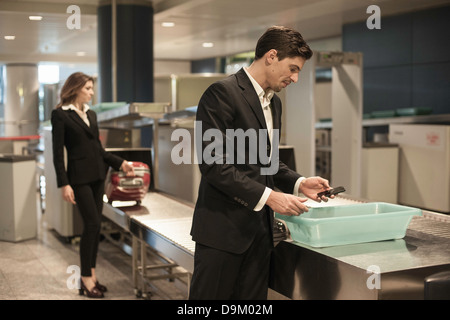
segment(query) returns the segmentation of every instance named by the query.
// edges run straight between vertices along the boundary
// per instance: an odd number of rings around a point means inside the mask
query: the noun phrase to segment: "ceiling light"
[[[86,56],[86,52],[77,52],[76,55],[79,56]]]
[[[205,48],[211,48],[215,45],[211,42],[205,42],[201,45]]]
[[[40,21],[44,18],[41,16],[29,16],[29,20],[36,21]]]
[[[162,22],[161,25],[163,27],[174,27],[175,25],[175,23],[173,22]]]
[[[14,40],[15,38],[15,36],[4,36],[4,39],[7,40]]]

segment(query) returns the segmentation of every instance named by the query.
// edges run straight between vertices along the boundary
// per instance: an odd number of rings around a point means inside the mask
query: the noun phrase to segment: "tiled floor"
[[[15,243],[0,241],[0,300],[12,299],[31,300],[41,300],[56,299],[71,300],[90,299],[86,297],[78,295],[78,289],[68,289],[68,279],[70,286],[73,273],[67,271],[70,266],[79,264],[78,242],[68,243],[57,236],[53,230],[49,230],[45,221],[45,214],[39,216],[38,226],[38,235],[36,239]],[[99,281],[108,287],[108,292],[105,293],[105,299],[112,300],[133,300],[138,299],[134,292],[132,277],[132,268],[131,257],[109,241],[105,239],[100,242],[96,271]],[[153,281],[152,300],[171,299],[187,299],[187,291],[183,284],[178,281],[172,282],[165,280]]]

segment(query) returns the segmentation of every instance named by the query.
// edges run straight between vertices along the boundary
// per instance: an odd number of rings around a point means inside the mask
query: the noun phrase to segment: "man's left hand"
[[[310,177],[303,180],[300,184],[299,188],[299,192],[304,194],[307,197],[318,202],[324,201],[328,201],[328,198],[326,196],[322,196],[322,198],[318,197],[318,193],[331,189],[328,180],[317,176],[315,177]],[[333,195],[329,198],[334,198],[335,196]]]

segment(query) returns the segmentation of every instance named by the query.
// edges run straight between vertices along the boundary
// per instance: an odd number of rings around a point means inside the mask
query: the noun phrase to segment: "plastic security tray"
[[[277,213],[276,217],[285,221],[293,240],[314,247],[325,247],[350,244],[396,239],[400,239],[404,237],[410,221],[414,215],[422,215],[422,210],[410,207],[380,202],[358,204],[310,208],[308,212],[298,216],[285,216]]]
[[[426,107],[422,107],[424,108],[402,108],[396,109],[396,114],[400,116],[410,116],[423,115],[427,115],[432,113],[432,108]]]

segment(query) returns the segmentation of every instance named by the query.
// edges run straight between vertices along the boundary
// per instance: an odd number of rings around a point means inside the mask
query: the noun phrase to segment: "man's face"
[[[277,92],[278,92],[285,88],[292,82],[296,83],[298,81],[299,73],[303,67],[303,66],[306,61],[306,59],[302,57],[286,58],[280,61],[276,55],[270,61],[271,64],[269,70],[267,77],[269,88]]]

